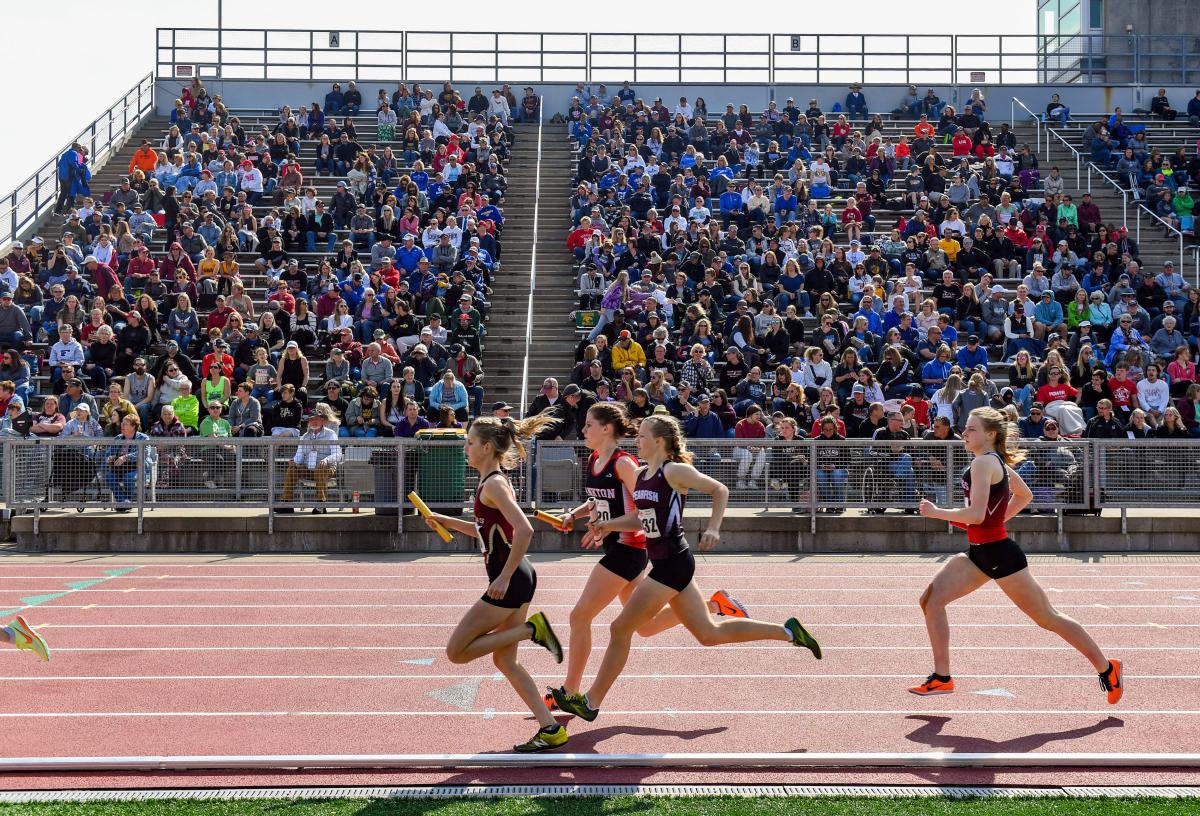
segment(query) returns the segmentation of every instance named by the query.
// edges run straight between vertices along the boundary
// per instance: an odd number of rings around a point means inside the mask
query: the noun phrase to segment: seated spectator
[[[120,432],[113,443],[108,446],[102,455],[101,479],[113,497],[115,512],[130,512],[132,502],[138,491],[138,478],[139,470],[148,477],[157,462],[157,448],[146,443],[150,438],[139,431],[140,423],[136,414],[129,414],[122,418]],[[81,411],[84,415],[75,429],[68,426],[68,435],[95,436],[85,424],[88,420],[87,411]]]
[[[362,389],[358,397],[349,402],[345,410],[345,421],[338,429],[338,437],[371,438],[379,436],[384,423],[382,406],[378,400],[378,392],[373,386],[369,385]],[[323,401],[317,405],[328,405],[332,410],[332,405]],[[333,419],[337,420],[336,413],[332,413]]]
[[[307,417],[307,431],[302,435],[296,434],[299,438],[296,451],[288,465],[285,474],[282,499],[286,504],[292,502],[297,483],[304,478],[310,478],[315,482],[316,500],[319,504],[327,502],[327,486],[343,456],[342,448],[337,444],[338,433],[334,428],[337,422],[327,406],[318,404]],[[279,507],[275,512],[294,513],[294,507]],[[327,511],[322,507],[313,507],[312,514],[322,514]]]

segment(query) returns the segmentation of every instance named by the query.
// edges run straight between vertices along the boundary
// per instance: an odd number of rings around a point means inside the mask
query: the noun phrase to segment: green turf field
[[[612,798],[557,798],[376,800],[250,800],[215,802],[174,800],[161,802],[0,805],[2,816],[222,816],[582,816],[586,814],[667,814],[671,816],[756,816],[770,814],[794,814],[806,816],[1030,816],[1195,816],[1199,808],[1195,799],[1084,799],[1062,798],[1015,799],[863,798],[715,798],[616,797]]]

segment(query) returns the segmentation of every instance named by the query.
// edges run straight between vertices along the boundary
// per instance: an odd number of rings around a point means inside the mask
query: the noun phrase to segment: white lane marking
[[[969,693],[982,696],[1001,697],[1003,698],[1016,699],[1017,695],[1016,695],[1004,688],[992,688],[994,689],[989,689],[970,692]]]
[[[292,674],[288,675],[137,675],[105,676],[84,675],[68,676],[0,676],[0,682],[50,683],[55,682],[172,682],[178,681],[201,682],[278,681],[359,681],[406,681],[486,679],[502,680],[504,675],[406,674]],[[808,674],[774,673],[725,673],[665,674],[656,672],[649,674],[623,673],[620,677],[627,679],[659,680],[696,679],[752,680],[765,679],[810,680],[900,680],[912,678],[912,673],[896,674],[866,674],[844,673]],[[1094,680],[1095,674],[954,674],[955,679]],[[1139,675],[1136,680],[1200,681],[1200,677],[1194,674],[1172,675]],[[533,674],[534,679],[561,679],[561,673]],[[584,674],[589,678],[595,674]]]
[[[125,609],[310,609],[319,610],[352,609],[447,609],[447,603],[363,604],[113,604],[57,605],[40,608],[39,613],[58,610]],[[776,604],[754,603],[754,609],[778,608],[783,609],[911,609],[916,605],[916,601],[899,604],[874,604],[796,603]],[[1197,609],[1199,605],[1163,604],[1057,604],[1056,609]],[[1002,609],[1019,611],[1011,602],[994,604],[953,604],[950,611],[968,609]],[[538,604],[539,609],[557,608],[562,609],[572,609],[576,605],[572,603]]]
[[[886,715],[963,716],[1046,716],[1113,715],[1117,713],[1122,717],[1183,717],[1200,716],[1200,710],[1064,709],[917,709],[753,710],[731,709],[695,710],[668,709],[646,710],[605,710],[605,715],[640,716],[654,715],[721,716],[882,716]],[[479,716],[477,711],[423,711],[419,710],[369,711],[202,711],[126,712],[0,712],[0,719],[50,719],[189,718],[338,717],[386,717],[391,718],[410,717]],[[529,718],[529,710],[516,711],[496,711],[494,716]]]
[[[481,584],[475,587],[433,588],[423,587],[419,589],[396,587],[285,587],[281,588],[231,587],[94,589],[77,590],[71,594],[111,593],[163,593],[182,594],[205,593],[333,593],[354,594],[391,592],[412,594],[455,593],[479,596],[487,585]],[[860,593],[894,593],[907,590],[914,591],[923,588],[925,584],[912,587],[809,587],[798,581],[786,588],[762,588],[758,585],[729,585],[722,587],[732,592],[751,592],[763,594],[798,594],[855,592]],[[1137,593],[1200,592],[1200,588],[1195,589],[1175,588],[1104,588],[1104,593]],[[1067,588],[1047,587],[1045,591],[1059,593],[1096,593],[1096,588]],[[539,586],[538,592],[568,592],[578,594],[581,587]],[[60,591],[61,588],[25,588],[1,590],[27,594],[31,593]],[[1001,595],[999,589],[985,589],[974,594]]]
[[[320,572],[311,574],[240,574],[188,575],[139,573],[138,576],[160,580],[321,580],[325,579],[346,580],[453,580],[476,579],[484,573],[482,569],[472,573],[426,575],[407,573],[372,572],[368,573],[334,574]],[[811,574],[800,571],[783,575],[778,572],[760,574],[743,572],[725,573],[706,573],[697,569],[696,576],[701,579],[739,579],[790,580],[897,579],[926,580],[936,573],[932,568],[928,573],[891,573],[885,574],[855,573],[835,574],[831,573]],[[1048,573],[1034,565],[1035,571],[1042,577],[1051,577],[1057,580],[1105,580],[1126,578],[1129,572],[1112,570],[1116,574],[1104,575],[1094,573],[1086,574]],[[78,575],[0,575],[0,581],[63,580],[82,580],[104,577],[103,575],[82,574]],[[537,565],[541,576],[557,580],[574,580],[585,582],[591,573],[558,573],[545,569],[543,565]],[[1193,575],[1175,573],[1167,575],[1138,575],[1139,578],[1166,580],[1200,577],[1200,573]],[[1124,584],[1146,586],[1146,582],[1125,580]],[[6,570],[11,565],[3,565]]]
[[[237,645],[207,646],[187,645],[183,646],[83,647],[54,647],[54,653],[161,652],[238,652],[303,651],[323,652],[338,651],[442,651],[445,644],[433,645],[388,645],[368,646],[318,645],[274,646],[241,646]],[[789,645],[772,646],[763,644],[747,645],[728,644],[717,647],[694,645],[673,645],[631,646],[632,651],[679,651],[688,650],[711,651],[717,649],[728,651],[790,650],[795,648]],[[968,646],[954,645],[954,651],[1052,651],[1075,652],[1075,648],[1068,646]],[[915,651],[928,652],[929,645],[910,646],[878,645],[869,646],[822,646],[822,652],[840,651],[855,652]],[[1110,652],[1172,651],[1200,652],[1200,646],[1131,646],[1109,646]],[[0,658],[8,656],[26,659],[18,650],[0,649]],[[607,647],[607,642],[593,641],[593,649],[599,649]],[[538,650],[542,647],[523,644],[522,648]]]
[[[208,621],[204,623],[119,623],[120,629],[211,629],[217,627],[224,629],[320,629],[324,628],[341,629],[353,628],[372,629],[392,629],[453,628],[459,625],[459,621],[445,622],[399,623],[381,622],[307,623],[229,623]],[[891,629],[926,628],[925,623],[850,623],[806,621],[822,628],[842,628],[859,629],[878,628]],[[1200,624],[1114,623],[1088,623],[1088,628],[1134,628],[1183,629],[1200,628]],[[40,624],[37,628],[70,629],[114,629],[113,623],[68,623],[49,622]],[[987,629],[1010,628],[1040,628],[1034,623],[954,623],[955,628],[976,628]],[[593,623],[591,628],[608,628],[608,623]]]

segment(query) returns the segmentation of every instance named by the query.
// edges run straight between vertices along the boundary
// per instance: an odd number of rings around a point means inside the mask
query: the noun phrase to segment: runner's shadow
[[[1051,743],[1079,739],[1114,728],[1123,728],[1125,724],[1121,719],[1111,716],[1091,725],[1054,732],[1035,733],[1006,740],[993,740],[980,737],[951,735],[942,732],[952,717],[929,715],[909,715],[904,719],[924,722],[905,737],[909,740],[954,753],[1019,753],[1030,752]],[[912,768],[907,771],[919,778],[940,784],[944,781],[949,784],[963,775],[963,769],[953,768],[923,769]],[[979,775],[974,784],[988,785],[994,782],[996,774],[1009,771],[1013,769],[977,768],[970,770]]]
[[[689,741],[722,733],[728,730],[726,726],[687,730],[679,730],[640,726],[615,725],[571,733],[568,749],[572,753],[595,752],[599,744],[610,738],[618,736],[629,736],[653,738],[663,737]]]
[[[1062,731],[1037,733],[1000,741],[980,737],[945,734],[943,730],[952,718],[944,716],[924,715],[909,715],[905,719],[924,723],[906,736],[907,740],[958,753],[1028,753],[1051,743],[1083,738],[1111,728],[1124,728],[1124,721],[1114,716],[1110,716],[1092,725]]]

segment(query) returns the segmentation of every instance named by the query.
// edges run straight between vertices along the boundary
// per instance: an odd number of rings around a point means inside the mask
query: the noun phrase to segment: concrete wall
[[[817,98],[823,110],[830,110],[835,101],[844,101],[848,88],[838,85],[731,85],[635,85],[635,90],[648,104],[661,95],[667,107],[673,107],[680,96],[705,98],[710,113],[722,113],[726,103],[747,104],[755,113],[764,109],[772,98],[782,106],[787,97],[793,97],[804,107],[810,98]],[[285,103],[295,107],[323,101],[332,83],[285,80],[207,80],[210,93],[219,93],[229,107],[276,109]],[[993,121],[1007,121],[1012,114],[1011,98],[1018,97],[1035,112],[1043,112],[1052,89],[1039,85],[985,85],[932,86],[941,99],[956,105],[968,98],[973,87],[979,87],[991,105],[989,116]],[[1078,113],[1105,112],[1120,104],[1128,111],[1137,106],[1147,105],[1156,90],[1125,87],[1072,86],[1061,88],[1062,101]],[[864,87],[869,107],[883,112],[894,109],[908,87],[903,85],[881,85]],[[534,88],[544,96],[546,114],[566,110],[574,90],[574,83],[544,83]],[[183,83],[178,80],[158,80],[156,92],[156,105],[160,113],[169,114]],[[1178,107],[1183,108],[1196,91],[1193,87],[1168,86],[1168,94]],[[395,85],[363,81],[360,88],[365,100],[373,100],[379,87],[394,91]],[[475,83],[461,83],[469,92]],[[480,83],[487,93],[491,86]],[[620,86],[610,86],[610,93]]]
[[[406,518],[403,535],[396,534],[396,518],[370,515],[309,517],[277,517],[274,534],[267,533],[266,517],[223,518],[219,528],[210,521],[198,526],[195,515],[169,515],[161,511],[146,515],[143,535],[136,535],[136,518],[129,516],[96,516],[84,527],[75,514],[42,516],[38,535],[34,535],[31,515],[15,517],[12,524],[19,549],[36,552],[471,552],[472,544],[460,536],[448,547],[415,517]],[[780,513],[729,516],[722,527],[721,552],[889,553],[960,552],[967,546],[961,532],[950,532],[945,524],[897,514],[882,516],[819,517],[816,535],[810,532],[809,517]],[[1123,551],[1194,552],[1200,550],[1200,517],[1129,517],[1127,533],[1122,533],[1120,517],[1066,517],[1062,539],[1053,517],[1022,517],[1011,525],[1014,535],[1028,552],[1119,552]],[[538,524],[531,550],[535,552],[579,552],[578,535],[562,536]],[[690,541],[696,542],[707,517],[690,513],[684,521]]]
[[[1106,58],[1111,69],[1131,71],[1136,63],[1143,82],[1150,84],[1180,82],[1183,68],[1189,69],[1194,77],[1200,66],[1200,9],[1195,0],[1104,0],[1104,34],[1112,36],[1106,43]],[[1142,42],[1143,53],[1135,54],[1131,41],[1125,38],[1128,26],[1132,26],[1132,34],[1151,35],[1152,39],[1148,46],[1154,54],[1146,54],[1147,43]],[[1180,110],[1195,93],[1193,87],[1184,94],[1167,94]]]

